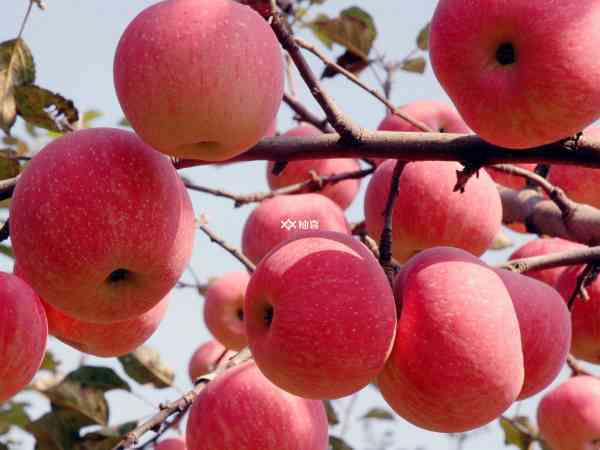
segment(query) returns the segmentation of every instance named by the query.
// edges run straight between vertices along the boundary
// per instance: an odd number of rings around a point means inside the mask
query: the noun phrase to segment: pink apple
[[[228,273],[218,278],[210,284],[205,296],[204,309],[204,320],[208,329],[217,340],[227,348],[238,351],[244,348],[247,344],[243,312],[244,304],[244,297],[249,279],[248,273],[244,271]]]
[[[447,261],[442,260],[446,249],[439,255],[436,248],[414,257],[421,259],[416,263],[407,262],[409,273],[404,277],[399,290],[401,309],[393,350],[377,382],[384,399],[400,416],[419,427],[438,432],[462,432],[479,427],[495,419],[516,400],[522,388],[524,377],[523,358],[519,325],[510,295],[499,276],[470,255],[451,252]]]
[[[600,21],[600,3],[596,0],[569,0],[562,2],[558,11],[554,0],[504,2],[496,0],[440,0],[431,21],[429,41],[431,64],[436,77],[468,125],[484,139],[498,146],[519,149],[533,147],[558,141],[579,132],[600,117],[600,70],[594,56],[600,46],[600,33],[597,25]]]
[[[0,272],[0,380],[0,403],[9,399],[26,387],[33,378],[42,363],[47,343],[48,326],[45,312],[39,298],[30,286],[20,278],[11,274]]]
[[[522,400],[536,394],[547,387],[559,374],[564,364],[571,345],[571,319],[570,314],[563,299],[555,289],[540,281],[517,273],[502,269],[497,269],[496,273],[501,277],[513,301],[520,328],[524,361],[525,376],[524,384],[518,399]]]
[[[249,361],[229,370],[207,385],[192,405],[187,425],[186,439],[188,450],[328,450],[328,424],[323,402],[301,398],[284,391],[267,380],[253,362]]]
[[[317,159],[289,161],[282,173],[277,176],[272,173],[274,162],[269,162],[267,166],[267,177],[270,188],[275,189],[302,182],[310,179],[310,170],[314,171],[318,176],[326,176],[349,172],[354,172],[360,170],[359,160],[348,158],[334,158],[330,159]],[[347,209],[358,193],[360,186],[360,179],[349,179],[333,184],[327,185],[319,192],[334,201],[343,209]],[[309,124],[303,124],[286,132],[282,137],[302,137],[320,135],[321,131]]]
[[[169,155],[213,161],[221,161],[232,158],[253,146],[265,135],[279,109],[283,93],[284,70],[280,47],[276,37],[266,21],[251,8],[231,0],[165,0],[150,6],[144,10],[128,25],[119,42],[114,61],[114,82],[117,95],[125,115],[134,129],[148,144]]]
[[[545,395],[539,404],[537,414],[537,419],[541,436],[554,450],[579,450],[592,449],[597,447],[589,445],[592,441],[600,439],[600,380],[590,376],[577,376],[567,380]]]
[[[74,132],[54,140],[33,158],[21,176],[15,190],[10,210],[11,238],[15,254],[24,277],[45,301],[73,318],[85,321],[103,323],[133,319],[157,305],[175,285],[191,256],[195,233],[194,215],[189,197],[177,173],[167,157],[153,150],[131,132],[107,128],[96,128]]]
[[[249,216],[244,226],[242,238],[242,249],[244,254],[255,263],[259,262],[271,249],[284,240],[294,236],[309,229],[316,229],[324,231],[333,231],[350,234],[349,225],[342,210],[332,201],[321,194],[312,193],[306,194],[279,196],[263,201]]]
[[[226,360],[235,355],[235,352],[227,350],[221,343],[216,340],[211,340],[199,346],[197,350],[193,354],[188,365],[188,373],[192,382],[196,380],[197,378],[214,370],[215,363],[221,359]]]
[[[539,256],[566,251],[585,248],[585,245],[559,238],[538,238],[528,242],[512,253],[508,260],[511,260]],[[525,275],[546,283],[551,286],[555,287],[560,276],[565,269],[565,266],[548,269],[526,272]]]
[[[600,209],[600,193],[599,189],[600,183],[600,169],[594,169],[586,167],[574,165],[564,165],[556,164],[550,166],[550,171],[548,175],[548,180],[563,189],[568,196],[573,200],[582,203],[588,204]],[[600,127],[592,127],[585,130],[584,134],[585,138],[600,139]]]
[[[522,189],[526,187],[526,182],[525,178],[519,176],[506,173],[494,170],[490,170],[489,173],[493,180],[497,183],[510,188],[518,190]],[[536,164],[524,163],[516,163],[515,166],[531,171],[535,171]]]
[[[600,364],[600,279],[598,279],[585,288],[591,299],[584,301],[580,298],[576,299],[571,311],[572,331],[573,335],[572,340],[571,353],[576,357],[595,364]],[[574,291],[577,282],[577,278],[583,269],[580,265],[566,268],[559,278],[556,284],[556,288],[563,297],[565,301],[568,301]]]
[[[154,445],[154,450],[187,450],[186,446],[185,437],[177,437],[175,438],[171,438],[163,439]]]
[[[294,237],[282,242],[263,259],[252,276],[247,290],[244,310],[249,346],[260,370],[274,383],[287,391],[306,398],[336,398],[346,396],[366,386],[381,370],[389,354],[393,340],[396,320],[396,310],[393,295],[385,274],[371,252],[360,242],[345,234],[321,231]]]
[[[501,227],[502,213],[501,201],[495,185],[484,169],[480,170],[479,176],[470,179],[463,194],[452,191],[456,181],[456,171],[462,167],[459,163],[426,161],[408,163],[404,167],[399,180],[399,194],[394,208],[392,229],[393,239],[393,256],[402,263],[421,250],[436,246],[449,246],[458,247],[477,255],[483,254],[489,247]],[[380,239],[384,221],[383,215],[390,188],[395,161],[389,160],[380,165],[371,179],[366,192],[364,207],[366,224],[369,235],[376,240]]]

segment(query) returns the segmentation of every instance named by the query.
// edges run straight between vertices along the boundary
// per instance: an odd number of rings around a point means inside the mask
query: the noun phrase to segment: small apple
[[[194,382],[197,378],[214,370],[215,363],[221,359],[226,360],[235,355],[235,352],[226,349],[221,343],[216,340],[211,340],[199,346],[197,350],[193,354],[188,365],[188,373],[192,382]]]

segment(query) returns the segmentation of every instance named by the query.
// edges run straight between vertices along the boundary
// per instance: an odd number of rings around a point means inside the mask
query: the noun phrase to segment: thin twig
[[[291,108],[300,120],[311,124],[320,130],[325,133],[333,133],[335,131],[328,122],[326,118],[320,118],[313,113],[295,97],[285,93],[283,95],[283,102]]]
[[[216,243],[228,252],[242,263],[250,273],[254,272],[255,266],[240,250],[230,245],[212,231],[206,224],[206,220],[202,217],[197,221],[198,226],[203,233],[208,236],[212,243]]]
[[[573,376],[585,375],[589,376],[593,376],[595,377],[596,376],[582,367],[580,362],[571,354],[570,353],[567,357],[566,363],[571,370]]]
[[[2,242],[6,240],[10,237],[10,230],[9,219],[7,219],[4,223],[0,229],[0,242]]]
[[[389,192],[383,214],[384,218],[384,224],[380,239],[379,249],[380,253],[379,261],[385,272],[391,285],[394,285],[395,270],[392,261],[392,227],[394,206],[398,195],[399,179],[403,168],[405,164],[401,161],[397,161],[394,168],[392,175]]]

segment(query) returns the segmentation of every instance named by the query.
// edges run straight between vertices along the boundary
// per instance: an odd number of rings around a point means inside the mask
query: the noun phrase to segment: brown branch
[[[583,301],[587,301],[590,299],[586,288],[597,278],[599,265],[592,263],[586,265],[583,271],[577,276],[576,285],[567,303],[569,310],[572,311],[575,301],[579,297],[581,297]]]
[[[390,188],[383,214],[384,218],[384,226],[380,237],[379,254],[379,261],[385,272],[391,285],[394,285],[395,271],[394,266],[392,263],[392,227],[394,206],[398,195],[399,180],[402,170],[405,165],[403,161],[397,161],[394,168],[390,185]]]
[[[328,67],[341,74],[355,84],[363,89],[385,105],[391,113],[401,118],[422,131],[429,132],[433,131],[431,128],[422,122],[412,118],[395,107],[386,97],[382,95],[375,89],[370,87],[355,75],[335,62],[313,45],[296,36],[295,41],[300,47],[310,52],[317,57]]]
[[[317,116],[313,113],[303,104],[295,97],[284,93],[283,98],[283,102],[287,104],[294,112],[300,120],[311,124],[320,130],[325,133],[332,133],[336,131],[331,127],[326,119],[322,119]]]
[[[570,353],[567,357],[567,361],[566,362],[568,366],[571,370],[573,376],[585,375],[594,377],[596,376],[582,367],[580,362],[571,354]]]
[[[215,370],[199,378],[195,382],[195,387],[180,398],[176,400],[160,406],[160,411],[149,419],[125,435],[124,439],[115,446],[113,450],[123,450],[134,447],[142,436],[149,431],[155,430],[159,431],[165,421],[174,415],[183,415],[189,408],[207,384],[229,369],[241,364],[249,360],[251,356],[247,348],[238,353]]]
[[[10,237],[10,230],[9,219],[7,219],[4,223],[0,229],[0,242],[2,242],[6,240]]]
[[[198,291],[199,295],[204,296],[209,286],[208,284],[189,283],[181,281],[178,281],[175,287],[179,289],[183,289],[190,288],[194,289]]]
[[[5,200],[11,198],[13,194],[15,188],[20,175],[11,179],[0,180],[0,200]]]
[[[199,228],[204,234],[208,236],[212,243],[216,243],[228,252],[242,263],[250,273],[254,272],[255,266],[240,250],[230,245],[212,231],[206,224],[206,220],[202,216],[197,222]]]
[[[499,266],[500,267],[521,273],[558,267],[588,264],[600,264],[600,246],[593,247],[581,248],[532,257],[516,259],[508,261]]]

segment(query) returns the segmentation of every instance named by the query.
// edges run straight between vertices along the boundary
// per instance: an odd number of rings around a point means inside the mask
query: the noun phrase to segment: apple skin
[[[277,387],[262,375],[254,362],[249,361],[230,369],[210,383],[202,391],[192,405],[187,425],[186,438],[188,450],[328,450],[328,425],[326,413],[322,402],[297,397]]]
[[[125,115],[138,135],[151,146],[164,153],[174,156],[211,161],[223,161],[242,153],[257,143],[266,133],[278,111],[283,96],[284,70],[280,46],[268,23],[249,7],[230,0],[165,0],[150,6],[144,10],[128,25],[119,42],[114,60],[114,82],[117,96]]]
[[[497,183],[512,189],[518,190],[522,189],[526,187],[526,182],[525,178],[519,176],[506,173],[494,170],[490,170],[489,173],[492,179]],[[515,166],[534,172],[536,164],[528,163],[516,163]]]
[[[24,277],[45,301],[73,318],[90,322],[107,323],[132,319],[149,310],[161,301],[175,285],[191,257],[195,234],[194,215],[189,197],[177,173],[168,159],[145,144],[133,132],[108,128],[93,128],[74,132],[59,138],[44,147],[30,162],[17,183],[10,210],[11,238],[15,255]]]
[[[589,55],[595,55],[600,45],[600,36],[597,25],[600,21],[600,3],[596,0],[569,0],[561,3],[560,14],[556,13],[554,0],[507,2],[495,0],[440,0],[437,5],[431,23],[429,42],[431,63],[435,75],[467,124],[483,139],[501,147],[523,149],[559,141],[580,131],[600,117],[600,63]],[[514,50],[514,62],[510,63],[509,46]],[[574,109],[573,104],[582,105]]]
[[[600,194],[598,187],[600,184],[600,170],[591,168],[573,165],[552,164],[547,178],[551,183],[556,185],[563,189],[568,196],[573,200],[577,202],[588,204],[600,209]],[[584,131],[584,137],[592,139],[600,139],[600,127],[590,127]]]
[[[399,194],[394,208],[392,230],[393,241],[392,246],[393,256],[402,263],[421,250],[436,246],[449,246],[458,247],[477,255],[483,254],[489,247],[501,227],[502,213],[501,199],[494,183],[484,169],[480,170],[479,177],[471,177],[463,194],[452,191],[456,181],[456,171],[461,169],[461,164],[454,162],[442,162],[424,161],[407,163],[404,167],[399,180]],[[388,196],[393,172],[396,160],[388,160],[380,165],[369,182],[365,196],[364,209],[366,224],[369,235],[378,241],[382,232],[384,219],[383,214]]]
[[[495,419],[515,401],[521,390],[524,378],[523,358],[519,325],[511,298],[500,277],[491,269],[478,262],[468,261],[472,257],[455,253],[445,262],[433,248],[424,256],[416,255],[422,260],[417,264],[406,263],[410,273],[402,280],[402,308],[398,323],[393,350],[376,382],[386,402],[402,417],[418,427],[439,432],[462,432],[479,427]],[[431,263],[426,260],[427,254],[432,258]]]
[[[326,176],[361,170],[358,160],[350,158],[331,158],[329,159],[313,159],[292,161],[288,162],[282,173],[276,176],[271,173],[275,163],[270,161],[267,166],[267,178],[270,189],[278,189],[290,185],[303,182],[310,178],[309,172],[313,170],[317,175]],[[356,197],[360,187],[361,179],[350,179],[326,186],[318,192],[331,199],[343,209],[347,209]],[[292,129],[285,133],[282,137],[301,137],[319,135],[323,133],[311,124],[303,124]]]
[[[568,379],[544,396],[539,404],[537,412],[537,419],[541,437],[555,450],[583,450],[597,448],[587,444],[600,437],[600,380],[594,377],[585,375],[580,375]]]
[[[464,122],[454,107],[442,102],[434,100],[418,100],[399,107],[398,109],[412,118],[421,122],[428,126],[435,132],[462,133],[473,133]],[[378,126],[378,131],[411,132],[418,132],[422,131],[398,116],[393,114],[388,114]],[[372,160],[377,166],[387,159],[384,158],[374,158]]]
[[[184,437],[178,437],[174,438],[170,438],[164,439],[160,441],[153,446],[154,450],[187,450],[186,446],[186,442]]]
[[[235,355],[235,352],[226,349],[221,343],[216,340],[211,340],[199,346],[197,350],[193,354],[188,365],[188,373],[191,381],[194,382],[197,378],[210,372],[214,369],[214,365],[221,357],[225,353],[223,357],[225,360]]]
[[[588,301],[582,301],[581,297],[576,299],[571,311],[572,331],[573,335],[572,339],[571,352],[577,358],[596,364],[600,364],[600,281],[598,279],[586,287],[587,292],[590,298]],[[566,303],[574,291],[577,281],[577,277],[583,269],[582,265],[567,268],[562,273],[556,284],[556,289],[563,297]]]
[[[250,276],[244,271],[228,273],[211,282],[205,295],[204,310],[204,320],[208,329],[215,338],[228,349],[239,351],[247,345],[245,326],[243,319],[244,297]]]
[[[539,256],[571,250],[582,249],[586,247],[585,245],[559,238],[540,238],[529,241],[510,255],[509,260]],[[557,267],[555,268],[525,272],[524,275],[534,278],[551,286],[555,287],[560,275],[565,271],[566,267]]]
[[[311,193],[305,194],[278,196],[263,201],[249,216],[244,226],[242,237],[242,251],[250,260],[256,264],[275,246],[286,239],[306,231],[299,228],[299,221],[307,221],[314,220],[318,221],[318,230],[333,231],[350,235],[350,228],[342,210],[331,200],[321,194]],[[281,225],[288,219],[295,222],[296,226],[288,230]]]
[[[46,315],[44,309],[38,296],[26,282],[17,276],[0,271],[0,376],[2,380],[0,384],[0,403],[8,400],[28,385],[35,375],[43,360],[46,348],[48,333],[48,327]]]
[[[272,382],[289,392],[306,398],[327,399],[343,397],[359,390],[371,382],[382,369],[389,354],[395,333],[396,311],[392,290],[385,274],[371,252],[360,242],[345,234],[320,231],[288,239],[272,250],[260,263],[253,274],[247,289],[244,309],[249,346],[259,368]]]
[[[525,378],[524,385],[517,400],[522,400],[536,394],[550,385],[559,374],[565,363],[571,344],[572,333],[570,313],[562,297],[555,289],[536,279],[503,269],[495,269],[504,283],[513,301],[520,328],[524,360]]]

